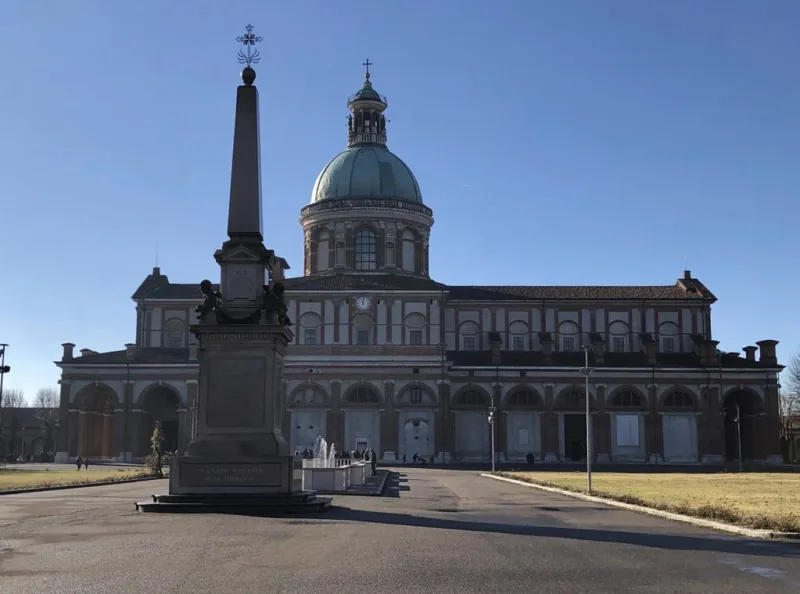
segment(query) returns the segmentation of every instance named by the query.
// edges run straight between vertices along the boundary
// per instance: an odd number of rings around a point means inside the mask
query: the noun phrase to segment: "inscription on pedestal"
[[[211,427],[262,427],[265,423],[266,371],[266,360],[262,357],[231,357],[223,359],[215,360],[209,371],[206,417],[206,426]]]
[[[260,463],[227,464],[222,463],[183,463],[180,468],[180,487],[277,487],[281,485],[280,464]]]
[[[245,300],[252,301],[256,299],[257,295],[257,280],[255,277],[253,266],[243,265],[230,265],[226,272],[226,288],[223,294],[226,299],[235,300]]]

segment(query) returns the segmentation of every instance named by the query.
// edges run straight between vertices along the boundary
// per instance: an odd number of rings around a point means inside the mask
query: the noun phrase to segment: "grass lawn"
[[[617,500],[753,528],[800,532],[800,474],[782,473],[724,473],[702,474],[660,473],[602,473],[593,474],[593,494]],[[505,477],[586,493],[586,475],[582,472],[519,472],[497,472]]]
[[[140,468],[128,469],[105,469],[101,467],[96,467],[89,470],[28,470],[0,469],[0,491],[21,490],[59,486],[105,483],[140,477],[146,474],[145,470]]]

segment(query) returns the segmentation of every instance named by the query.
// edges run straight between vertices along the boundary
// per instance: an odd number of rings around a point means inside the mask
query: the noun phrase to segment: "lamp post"
[[[741,437],[741,415],[740,408],[739,404],[736,404],[736,414],[737,436],[738,456],[739,468],[739,472],[742,473],[743,471],[742,448]]]
[[[4,391],[3,390],[3,381],[5,373],[10,372],[10,367],[5,367],[5,354],[6,348],[10,345],[3,343],[0,346],[0,436],[2,436],[3,430],[2,420]],[[2,459],[5,463],[5,448],[2,448]],[[2,441],[0,441],[0,446],[2,445]]]
[[[586,460],[587,490],[590,495],[592,492],[592,457],[593,453],[592,440],[592,428],[590,407],[589,377],[595,370],[589,367],[589,353],[590,347],[583,344],[582,349],[585,355],[585,366],[579,370],[585,377],[585,399],[586,407],[585,411],[586,421]]]

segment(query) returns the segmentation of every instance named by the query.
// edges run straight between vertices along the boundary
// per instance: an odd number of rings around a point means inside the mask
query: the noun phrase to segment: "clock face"
[[[370,297],[359,297],[356,301],[356,307],[360,310],[364,311],[369,309],[371,302]]]

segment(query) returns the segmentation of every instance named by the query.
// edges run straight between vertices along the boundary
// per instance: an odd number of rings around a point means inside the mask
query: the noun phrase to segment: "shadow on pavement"
[[[401,497],[400,492],[409,492],[410,488],[407,484],[407,475],[404,473],[399,473],[395,471],[390,471],[382,496],[385,497]]]
[[[714,537],[675,535],[577,528],[511,524],[425,517],[387,512],[358,510],[336,506],[324,515],[318,517],[338,521],[365,522],[426,528],[432,528],[552,538],[561,538],[583,540],[605,543],[620,543],[660,549],[707,551],[734,554],[761,556],[800,557],[800,543],[756,541],[722,536]]]

